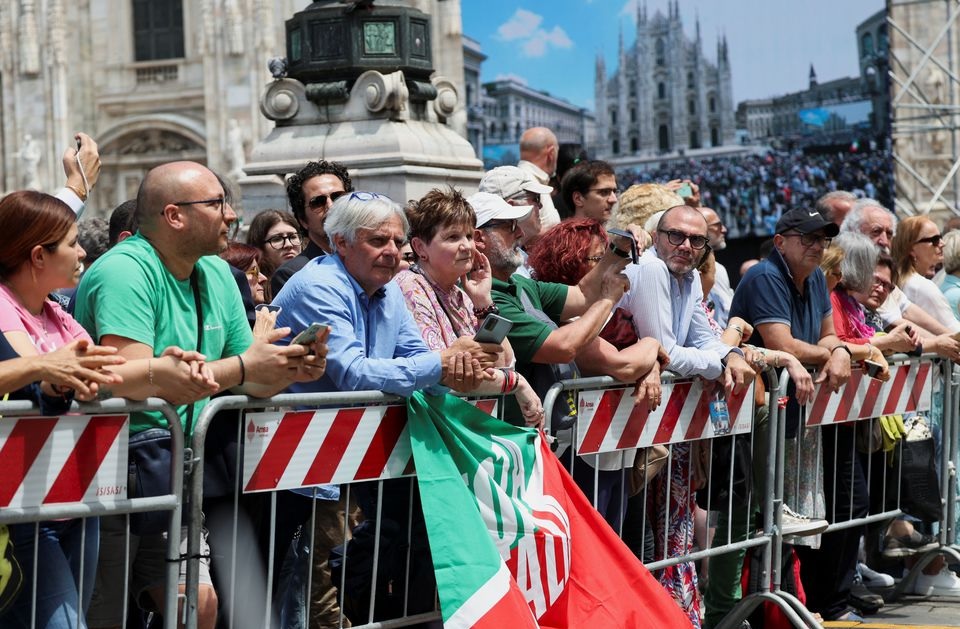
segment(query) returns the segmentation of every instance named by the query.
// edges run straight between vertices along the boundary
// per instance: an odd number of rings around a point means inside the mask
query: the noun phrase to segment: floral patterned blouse
[[[476,331],[477,321],[473,313],[474,307],[472,301],[458,285],[446,292],[432,282],[415,264],[410,270],[403,270],[393,279],[400,287],[406,303],[423,335],[423,340],[432,351],[447,349],[459,336],[474,335]]]

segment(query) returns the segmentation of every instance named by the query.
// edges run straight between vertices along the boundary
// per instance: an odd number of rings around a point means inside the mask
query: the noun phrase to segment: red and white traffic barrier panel
[[[39,417],[5,418],[0,422],[0,465],[4,466],[0,479],[0,508],[20,508],[67,503],[99,503],[123,500],[127,498],[128,434],[128,415],[69,415],[60,417]]]
[[[633,387],[580,392],[577,453],[581,455],[613,452],[659,444],[668,444],[732,434],[748,433],[752,428],[754,384],[726,400],[729,419],[727,425],[716,424],[710,417],[710,405],[714,400],[714,383],[697,380],[676,382],[662,384],[663,396],[666,402],[650,413],[644,400],[636,405],[630,394]]]
[[[852,369],[849,381],[839,392],[833,393],[825,382],[817,386],[813,402],[809,403],[806,424],[811,426],[845,422],[882,416],[929,410],[931,406],[932,391],[931,362],[913,362],[890,366],[891,377],[886,383],[869,377],[858,366]]]
[[[415,474],[405,406],[393,405],[299,411],[252,413],[245,415],[247,420],[243,470],[243,492],[271,491],[359,481],[397,478]],[[467,400],[491,416],[497,413],[497,399]]]

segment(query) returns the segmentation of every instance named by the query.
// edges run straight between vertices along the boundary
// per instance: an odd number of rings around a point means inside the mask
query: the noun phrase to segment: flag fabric
[[[598,514],[551,451],[542,433],[501,422],[454,396],[429,396],[417,391],[408,401],[408,419],[415,464],[445,627],[455,629],[471,627],[501,629],[614,627],[690,627],[690,623],[679,607]]]

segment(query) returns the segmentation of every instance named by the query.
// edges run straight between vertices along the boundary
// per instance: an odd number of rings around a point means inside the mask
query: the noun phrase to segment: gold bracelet
[[[153,375],[152,363],[152,359],[148,359],[148,383],[150,386],[154,386]]]
[[[70,184],[65,184],[65,188],[70,190],[83,202],[85,202],[87,198],[86,192],[83,192],[78,188]]]

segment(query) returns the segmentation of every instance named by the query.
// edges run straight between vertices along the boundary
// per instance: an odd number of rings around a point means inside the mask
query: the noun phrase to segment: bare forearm
[[[591,305],[581,317],[570,323],[562,326],[550,334],[547,340],[534,356],[534,362],[543,363],[567,363],[573,361],[581,349],[596,337],[609,316],[614,305],[611,299],[601,299]]]
[[[622,350],[618,350],[612,345],[603,339],[598,337],[586,345],[577,355],[577,363],[584,375],[607,375],[621,381],[628,382],[633,382],[647,374],[657,361],[657,343],[652,339],[646,338]]]

